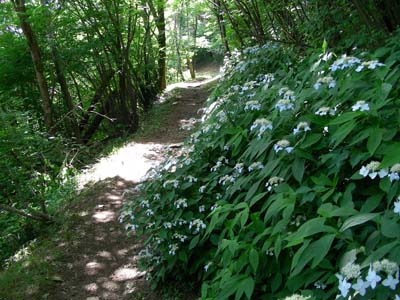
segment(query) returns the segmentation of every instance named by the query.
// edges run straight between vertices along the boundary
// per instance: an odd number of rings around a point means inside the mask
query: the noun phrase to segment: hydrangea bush
[[[147,183],[139,187],[142,196],[131,198],[120,217],[128,230],[146,236],[146,249],[141,253],[151,281],[156,284],[171,278],[190,280],[201,284],[202,299],[334,299],[398,299],[400,294],[398,265],[400,261],[400,116],[399,77],[400,40],[393,39],[372,54],[359,53],[352,56],[341,56],[330,53],[302,58],[292,50],[272,45],[247,49],[242,54],[234,53],[224,67],[224,76],[205,109],[202,123],[186,143],[181,155],[167,160],[149,173]]]

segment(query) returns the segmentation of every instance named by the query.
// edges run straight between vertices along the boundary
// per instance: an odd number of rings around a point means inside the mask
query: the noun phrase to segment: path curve
[[[181,88],[178,98],[174,99],[172,110],[162,122],[161,128],[154,132],[146,138],[130,143],[111,155],[102,159],[81,177],[81,185],[92,182],[91,188],[84,189],[80,198],[70,209],[77,219],[73,228],[70,228],[71,234],[68,240],[58,240],[58,247],[62,255],[63,260],[59,271],[54,280],[58,282],[57,288],[48,292],[45,299],[52,300],[122,300],[157,299],[157,295],[147,287],[144,273],[139,271],[137,264],[138,253],[141,249],[141,243],[136,240],[134,236],[128,237],[122,226],[118,221],[118,215],[124,201],[124,193],[131,190],[141,179],[150,168],[161,161],[163,150],[170,145],[181,142],[188,135],[188,131],[179,129],[192,118],[200,118],[198,111],[203,105],[210,92],[204,82],[199,82]]]

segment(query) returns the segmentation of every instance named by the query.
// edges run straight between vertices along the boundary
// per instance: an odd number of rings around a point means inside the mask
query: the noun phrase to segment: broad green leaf
[[[303,239],[310,236],[323,232],[329,232],[333,233],[336,232],[335,228],[328,226],[324,224],[326,219],[322,217],[318,217],[313,219],[309,220],[302,225],[301,225],[297,231],[286,238],[287,242],[288,240],[288,245],[285,246],[287,247],[291,247],[300,243],[302,243]]]
[[[257,195],[252,198],[250,203],[249,206],[250,207],[251,207],[260,200],[265,197],[268,193],[269,192],[263,192],[265,193],[261,193]]]
[[[395,238],[399,239],[400,237],[400,224],[398,224],[397,220],[393,218],[390,218],[388,214],[386,214],[381,220],[381,230],[383,235],[389,238]]]
[[[367,148],[371,156],[373,155],[380,144],[382,140],[383,132],[381,129],[377,128],[376,128],[372,130],[371,129],[367,144]]]
[[[342,232],[346,230],[355,226],[360,225],[369,221],[375,218],[375,217],[380,214],[374,213],[360,213],[358,214],[353,216],[347,219],[343,224],[340,229],[341,233]]]
[[[189,250],[191,250],[196,247],[199,242],[200,236],[198,235],[196,235],[191,241],[189,245]]]
[[[357,117],[361,115],[361,113],[357,111],[355,112],[346,112],[337,117],[328,124],[331,125],[339,125],[347,122],[351,120],[353,120]]]
[[[304,141],[300,144],[300,148],[302,149],[305,149],[313,145],[319,141],[322,137],[324,135],[320,134],[310,134],[309,136],[308,134]]]
[[[251,277],[249,277],[245,279],[242,284],[244,286],[244,290],[245,294],[249,300],[250,299],[253,293],[255,285],[254,279]]]
[[[336,236],[336,234],[330,234],[325,236],[324,236],[313,244],[313,249],[311,250],[315,251],[315,253],[311,267],[311,268],[315,268],[324,258],[327,254],[329,250],[331,247],[333,241]]]
[[[249,253],[249,261],[254,273],[256,273],[258,268],[259,262],[259,256],[258,251],[257,251],[253,248],[252,248]]]
[[[338,217],[349,216],[353,215],[357,213],[357,211],[351,207],[341,207],[335,206],[330,203],[326,203],[326,204],[321,205],[317,212],[323,217],[327,218]]]
[[[396,142],[386,146],[382,150],[384,156],[381,165],[382,168],[392,167],[391,166],[397,163],[400,163],[400,150],[399,152],[400,146],[400,142]]]
[[[304,172],[305,164],[305,163],[304,159],[300,159],[298,158],[293,162],[292,166],[292,170],[294,178],[300,183],[302,180]]]
[[[357,124],[355,121],[351,121],[349,122],[344,124],[339,127],[335,132],[332,137],[332,139],[334,142],[334,147],[336,147],[350,134]]]

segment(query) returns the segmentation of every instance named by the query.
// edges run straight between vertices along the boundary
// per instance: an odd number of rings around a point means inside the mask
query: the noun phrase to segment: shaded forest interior
[[[243,50],[273,42],[295,50],[299,57],[327,51],[349,53],[376,48],[387,38],[394,35],[400,23],[400,3],[395,0],[344,1],[300,0],[271,1],[259,0],[73,0],[69,1],[21,0],[1,0],[0,5],[0,225],[3,231],[0,237],[0,261],[7,259],[21,244],[33,238],[43,225],[53,223],[59,197],[68,192],[69,179],[73,177],[80,156],[88,146],[115,137],[136,132],[140,126],[141,119],[156,103],[159,95],[169,83],[196,78],[196,71],[204,69],[216,70],[225,57],[232,57]]]

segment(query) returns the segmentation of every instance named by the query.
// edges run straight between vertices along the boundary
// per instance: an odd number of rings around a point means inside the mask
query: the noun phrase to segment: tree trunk
[[[165,5],[164,0],[159,0],[157,7],[157,13],[158,17],[157,24],[158,34],[157,39],[159,47],[158,70],[159,68],[159,86],[160,92],[166,88],[166,70],[167,72],[166,63],[166,38],[165,9]]]
[[[229,57],[230,55],[230,50],[228,42],[226,35],[226,27],[224,22],[222,9],[220,0],[217,0],[214,2],[215,8],[216,13],[215,11],[216,16],[222,43],[223,43],[225,50],[225,55],[226,53]]]
[[[26,39],[31,53],[32,59],[34,66],[40,92],[42,103],[41,103],[44,116],[44,121],[47,128],[50,132],[53,132],[54,128],[52,127],[53,123],[52,118],[52,103],[49,92],[48,87],[47,81],[44,72],[44,67],[42,62],[40,49],[38,44],[34,33],[30,25],[27,20],[27,17],[25,4],[25,0],[12,0],[13,5],[16,12],[20,21],[22,30]]]

